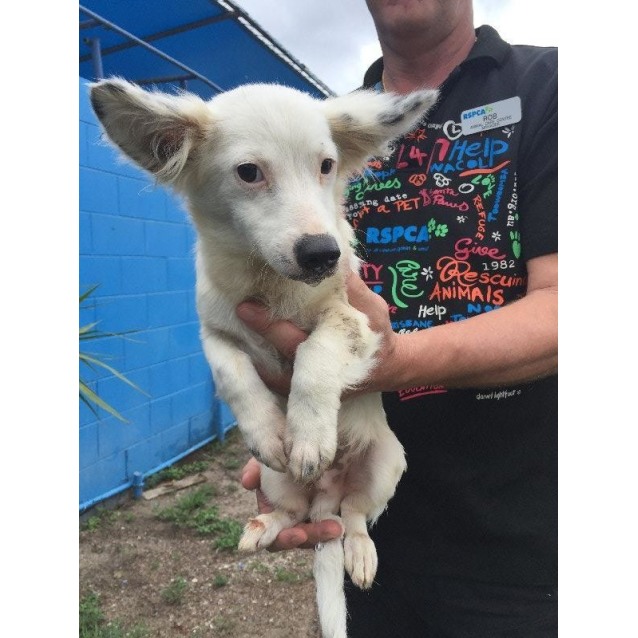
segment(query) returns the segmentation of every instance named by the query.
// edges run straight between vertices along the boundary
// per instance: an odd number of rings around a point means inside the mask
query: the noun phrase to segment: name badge
[[[492,129],[514,124],[522,120],[521,102],[520,97],[516,96],[511,98],[482,106],[469,109],[461,113],[461,125],[463,134],[468,135],[478,133]]]

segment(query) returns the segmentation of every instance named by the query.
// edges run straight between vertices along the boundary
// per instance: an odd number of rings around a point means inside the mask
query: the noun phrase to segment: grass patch
[[[80,599],[79,614],[79,638],[147,638],[151,635],[149,631],[144,625],[137,625],[131,628],[125,628],[118,622],[107,622],[101,609],[99,597],[96,593],[91,592]]]
[[[173,605],[179,605],[183,603],[184,598],[188,585],[187,581],[182,577],[179,577],[171,582],[161,593],[162,599],[167,603]]]
[[[118,513],[112,510],[101,508],[97,508],[94,514],[85,520],[81,527],[82,530],[93,532],[103,527],[113,524],[118,519]]]
[[[298,582],[301,580],[301,576],[296,572],[288,570],[280,567],[276,567],[274,575],[276,581],[286,583]]]
[[[234,519],[220,516],[217,506],[208,504],[215,494],[215,490],[210,486],[205,486],[180,498],[173,506],[160,510],[157,515],[160,520],[169,521],[180,527],[192,529],[198,534],[213,537],[215,547],[222,550],[235,550],[243,530],[243,525]]]
[[[232,470],[230,471],[238,470],[241,466],[243,462],[235,457],[228,457],[223,463],[223,467],[227,470]]]
[[[227,585],[229,581],[229,578],[221,574],[217,574],[214,578],[212,583],[215,588],[219,588],[223,587]]]
[[[145,479],[145,489],[150,489],[165,481],[175,480],[179,480],[191,475],[199,473],[208,469],[209,465],[208,461],[195,461],[197,462],[186,463],[169,467],[162,470]]]
[[[87,636],[91,636],[104,621],[104,617],[99,604],[99,596],[93,592],[83,597],[80,601],[79,611],[80,637]]]

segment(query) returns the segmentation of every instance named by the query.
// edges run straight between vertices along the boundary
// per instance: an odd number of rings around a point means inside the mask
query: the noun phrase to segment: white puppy
[[[412,129],[436,100],[437,91],[425,90],[403,96],[363,91],[321,101],[299,91],[275,85],[247,85],[219,95],[206,102],[194,95],[151,93],[118,78],[92,84],[90,101],[110,140],[130,159],[184,196],[196,228],[197,303],[203,345],[219,395],[230,405],[250,451],[262,462],[261,487],[276,510],[250,520],[238,547],[246,551],[268,546],[282,529],[309,518],[314,521],[332,517],[342,522],[345,537],[325,544],[316,554],[315,573],[320,621],[325,638],[346,637],[346,616],[343,582],[344,566],[358,587],[371,587],[378,560],[366,526],[382,513],[406,467],[403,448],[388,427],[379,394],[364,394],[342,402],[343,391],[364,381],[374,365],[380,338],[369,329],[366,316],[349,306],[345,290],[346,275],[360,266],[353,250],[354,234],[343,213],[343,199],[348,177],[363,168],[368,157],[387,153],[387,143]],[[288,401],[267,389],[254,366],[280,372],[289,365],[264,339],[247,329],[235,316],[236,305],[247,299],[263,301],[275,318],[289,319],[311,334],[297,349]]]

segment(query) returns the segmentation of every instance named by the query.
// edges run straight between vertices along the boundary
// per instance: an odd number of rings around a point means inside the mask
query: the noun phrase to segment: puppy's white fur
[[[203,346],[220,396],[230,405],[250,451],[262,462],[261,487],[276,510],[249,520],[239,546],[244,551],[268,546],[281,530],[309,518],[315,522],[332,516],[342,522],[345,537],[325,544],[316,554],[315,573],[320,620],[324,637],[339,638],[346,635],[346,613],[343,586],[344,566],[357,586],[370,588],[376,572],[377,556],[366,527],[382,513],[406,467],[403,449],[387,425],[379,394],[367,394],[341,402],[342,391],[363,382],[374,365],[380,338],[369,327],[366,316],[348,305],[344,278],[360,265],[353,252],[354,234],[343,214],[342,201],[348,176],[363,167],[368,157],[385,153],[389,142],[413,128],[437,98],[436,91],[426,90],[403,96],[362,91],[322,102],[296,90],[274,85],[249,85],[224,93],[206,102],[193,95],[171,95],[145,91],[118,78],[92,84],[90,100],[109,138],[126,156],[184,196],[198,235],[196,250],[197,300]],[[236,319],[235,307],[247,298],[264,301],[275,319],[289,319],[310,333],[297,350],[288,401],[270,391],[257,374],[256,365],[276,373],[289,366],[274,348]],[[330,256],[320,249],[328,243]]]

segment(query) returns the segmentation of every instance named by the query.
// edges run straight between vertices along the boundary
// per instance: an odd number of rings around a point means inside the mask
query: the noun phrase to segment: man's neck
[[[466,58],[475,42],[475,34],[472,25],[465,25],[464,28],[456,30],[444,39],[436,43],[402,41],[395,43],[381,41],[384,65],[383,82],[385,90],[404,94],[423,88],[435,88],[441,85],[452,71]]]

